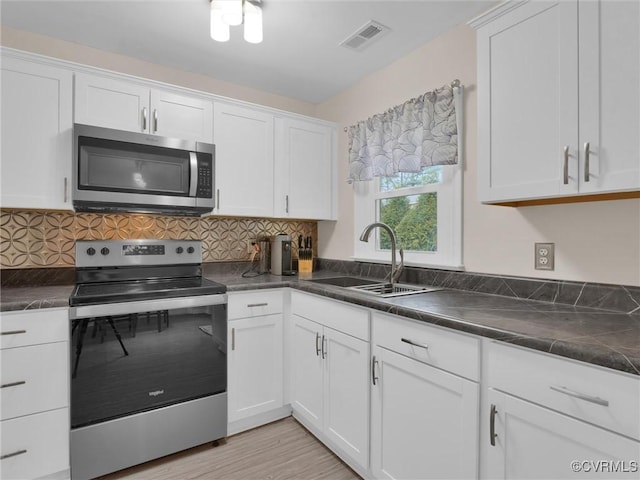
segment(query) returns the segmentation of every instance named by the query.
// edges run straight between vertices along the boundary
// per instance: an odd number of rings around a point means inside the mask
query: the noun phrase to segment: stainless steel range
[[[92,478],[224,437],[227,432],[226,355],[227,305],[226,286],[202,278],[202,250],[200,241],[125,240],[121,241],[78,241],[76,245],[76,286],[70,300],[71,357],[71,474],[73,480]]]

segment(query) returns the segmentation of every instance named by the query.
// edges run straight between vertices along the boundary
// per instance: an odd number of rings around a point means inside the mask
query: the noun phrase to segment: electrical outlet
[[[535,269],[540,270],[554,270],[554,257],[555,243],[535,243],[534,247],[535,249]]]

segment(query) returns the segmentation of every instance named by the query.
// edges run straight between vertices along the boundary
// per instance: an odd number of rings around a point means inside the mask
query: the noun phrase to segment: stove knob
[[[87,255],[91,256],[95,255],[96,251],[93,247],[89,247],[86,251]]]
[[[187,252],[190,254],[194,253],[195,250],[194,247],[188,247]]]
[[[177,247],[176,249],[176,253],[178,254],[182,254],[183,252],[183,247]]]
[[[100,251],[102,255],[106,256],[107,255],[111,252],[110,251],[107,247],[103,247]]]

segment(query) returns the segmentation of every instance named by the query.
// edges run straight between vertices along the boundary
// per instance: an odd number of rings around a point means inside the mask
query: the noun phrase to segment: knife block
[[[303,258],[298,258],[298,268],[299,274],[311,274],[313,271],[313,257],[311,253],[309,253]]]

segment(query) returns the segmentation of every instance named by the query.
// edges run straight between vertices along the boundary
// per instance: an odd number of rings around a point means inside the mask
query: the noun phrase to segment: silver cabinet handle
[[[0,389],[2,388],[6,388],[23,385],[26,384],[26,381],[16,381],[18,382],[13,382],[5,384],[0,385]]]
[[[326,357],[327,352],[326,349],[326,345],[327,341],[325,336],[323,334],[322,339],[322,359],[325,359]]]
[[[157,133],[158,129],[158,114],[157,109],[154,109],[153,118],[154,122],[154,126],[153,133]]]
[[[497,409],[495,404],[491,404],[490,417],[490,444],[491,446],[495,446],[495,440],[498,435],[495,432],[495,418],[497,413]]]
[[[569,150],[569,146],[565,146],[563,150],[564,163],[563,168],[563,184],[567,185],[569,177],[568,172]]]
[[[0,332],[0,335],[8,335],[25,334],[26,332],[26,330],[16,330],[12,331]]]
[[[215,209],[216,207],[219,211],[220,205],[220,189],[217,189],[216,192],[216,196]]]
[[[372,383],[374,386],[377,385],[378,376],[376,374],[376,366],[378,363],[378,361],[376,359],[375,354],[372,359],[372,368],[371,366],[372,374]]]
[[[248,308],[255,307],[259,307],[268,306],[268,303],[266,302],[262,303],[258,303],[250,304],[247,305]]]
[[[589,174],[590,166],[590,144],[591,143],[587,142],[584,145],[584,182],[589,182],[590,180],[590,172]]]
[[[19,450],[15,452],[7,454],[0,456],[0,460],[2,460],[13,457],[23,454],[27,453],[27,450],[25,449],[21,450]]]
[[[285,198],[285,213],[289,214],[289,195],[286,195]]]
[[[319,346],[318,341],[320,338],[320,334],[318,333],[316,333],[316,355],[319,356],[320,356],[320,351],[321,351]]]
[[[234,350],[235,350],[235,328],[232,328],[231,335],[231,349]]]
[[[63,197],[63,203],[67,203],[68,201],[68,177],[64,177],[64,181],[63,190],[64,188]]]
[[[563,386],[550,386],[550,389],[557,392],[579,399],[592,403],[607,407],[609,406],[609,401],[596,397],[588,395],[578,392],[571,390]]]
[[[147,127],[147,108],[145,107],[143,107],[142,112],[142,130],[143,132],[146,131]]]
[[[401,341],[410,345],[422,348],[427,349],[429,348],[427,344],[419,343],[406,338],[401,338]]]

